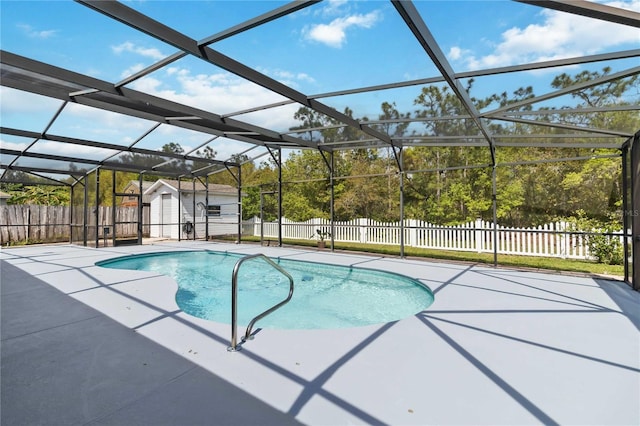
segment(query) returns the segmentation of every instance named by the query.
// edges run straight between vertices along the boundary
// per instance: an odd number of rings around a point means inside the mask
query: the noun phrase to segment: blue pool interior
[[[257,327],[287,329],[325,329],[361,326],[396,321],[421,312],[433,303],[433,294],[428,287],[416,280],[402,275],[369,269],[284,259],[272,259],[294,277],[295,289],[291,302],[258,322]],[[102,267],[147,271],[170,276],[178,283],[176,302],[183,311],[196,317],[223,323],[231,323],[231,290],[232,272],[235,264],[244,256],[232,253],[211,251],[183,251],[128,256],[96,263]],[[238,324],[246,326],[255,316],[286,298],[289,290],[289,280],[264,260],[256,258],[243,262],[238,275]]]

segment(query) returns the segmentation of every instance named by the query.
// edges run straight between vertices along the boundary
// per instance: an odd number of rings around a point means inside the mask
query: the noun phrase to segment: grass
[[[504,255],[498,254],[498,265],[518,268],[537,269],[556,271],[574,272],[623,277],[624,273],[624,265],[608,265],[585,260],[566,259],[534,256]],[[411,247],[405,247],[405,256],[414,257],[476,263],[493,264],[494,258],[493,253],[483,253],[426,249]],[[400,256],[400,247],[392,245],[379,245],[335,242],[334,248],[337,250],[363,252],[392,256]],[[316,247],[316,240],[283,240],[284,245]],[[242,241],[261,241],[258,237],[243,237]],[[269,239],[273,245],[274,239]],[[327,241],[327,248],[331,243]]]

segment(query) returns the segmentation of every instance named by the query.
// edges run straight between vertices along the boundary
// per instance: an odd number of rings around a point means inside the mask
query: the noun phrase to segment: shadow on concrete
[[[272,422],[269,416],[264,417],[260,415],[261,408],[255,409],[257,422],[251,415],[246,421],[241,417],[232,421],[224,419],[206,421],[204,414],[201,421],[181,421],[176,418],[159,416],[161,422],[157,423],[146,419],[137,424],[186,424],[190,425],[205,424],[238,424],[243,425],[258,424],[262,425],[275,424],[289,424],[297,422],[293,417],[299,414],[303,406],[315,395],[322,397],[369,424],[383,424],[383,422],[341,398],[323,388],[322,384],[351,359],[390,328],[395,323],[391,323],[377,331],[369,338],[358,344],[347,354],[331,366],[315,380],[308,380],[250,351],[244,351],[237,353],[241,356],[245,356],[298,384],[304,389],[287,414],[288,418],[283,416],[284,422]],[[100,313],[73,299],[42,281],[4,261],[1,264],[13,269],[6,273],[15,273],[37,282],[37,287],[56,294],[58,298],[69,299],[59,308],[53,305],[51,309],[67,312],[66,304],[77,304],[80,309],[84,308],[106,320],[111,321],[124,333],[133,333],[142,327],[169,317],[197,331],[219,343],[227,344],[228,340],[208,330],[204,329],[177,316],[181,311],[169,312],[134,296],[123,292],[115,288],[116,284],[120,284],[129,280],[120,281],[116,283],[105,284],[80,267],[75,267],[61,264],[49,259],[37,259],[33,257],[29,261],[45,264],[49,266],[63,266],[68,269],[73,269],[97,285],[72,293],[77,293],[98,288],[103,288],[158,312],[158,316],[144,323],[130,329],[119,324]],[[220,404],[237,410],[252,411],[251,405],[240,401],[234,402],[235,396],[230,396],[221,399]],[[11,317],[18,318],[17,322],[32,321],[39,323],[39,319],[31,320],[38,308],[39,303],[34,303],[31,314],[22,314],[20,309],[12,315],[7,314],[7,321],[12,321]],[[198,411],[211,407],[212,403],[204,396],[204,400],[198,399],[201,395],[200,390],[196,389],[187,392],[187,396],[197,396],[197,402],[204,407]],[[102,363],[108,362],[108,359],[102,358],[94,360],[94,366],[99,369]],[[9,284],[6,291],[13,294],[20,285]],[[163,347],[149,340],[147,344],[154,345],[160,350],[169,352]],[[254,398],[258,402],[274,412],[274,416],[281,413]],[[192,367],[197,368],[221,381],[222,379],[190,363]],[[116,420],[123,420],[127,424],[131,424],[128,418],[112,416]],[[27,257],[13,254],[12,261]],[[240,392],[245,392],[225,381],[224,383]],[[5,320],[3,311],[3,340],[5,337],[4,322]],[[77,327],[84,331],[85,323]],[[7,280],[19,282],[21,278]],[[4,346],[3,348],[3,370],[4,368]],[[8,329],[7,333],[17,334]],[[198,412],[197,403],[193,408]],[[117,344],[127,345],[127,343],[118,342]],[[79,315],[82,320],[82,315],[71,313],[71,315]],[[2,382],[2,391],[6,383]],[[2,273],[4,282],[5,269]],[[2,412],[2,420],[6,416]],[[122,424],[115,420],[114,424]],[[2,405],[5,403],[3,394]],[[3,296],[3,309],[5,301]],[[42,358],[47,358],[45,353]],[[229,405],[224,405],[227,400]],[[177,358],[183,359],[176,354]],[[245,393],[248,398],[252,397]],[[183,361],[189,363],[188,359]],[[23,333],[24,329],[18,332]],[[204,392],[208,395],[211,392]],[[138,337],[144,337],[133,334]],[[144,370],[141,374],[145,374]]]
[[[616,304],[620,309],[622,314],[628,318],[633,324],[640,332],[640,311],[637,309],[640,304],[640,292],[635,291],[627,284],[623,282],[612,281],[601,279],[593,279],[598,285]]]
[[[55,425],[69,424],[166,425],[276,425],[299,424],[292,416],[278,411],[235,386],[68,296],[9,263],[2,261],[1,265],[1,407],[0,423],[8,425],[38,424]]]
[[[552,302],[560,306],[556,309],[502,309],[480,310],[476,309],[464,310],[427,310],[416,315],[418,319],[471,364],[492,381],[543,424],[548,425],[559,424],[553,418],[485,364],[437,325],[452,325],[479,333],[501,338],[538,348],[560,353],[584,360],[640,374],[640,369],[632,365],[627,365],[545,344],[472,325],[460,320],[456,321],[442,317],[451,314],[458,316],[462,314],[518,314],[546,314],[550,313],[572,315],[619,314],[628,318],[636,327],[640,328],[640,313],[637,309],[640,301],[640,295],[621,282],[595,279],[595,284],[607,294],[618,306],[620,310],[611,309],[584,299],[562,294],[560,290],[554,290],[518,281],[516,278],[508,279],[506,274],[501,274],[500,279],[511,284],[513,289],[520,285],[524,291],[534,290],[550,297],[533,296],[529,294],[521,294],[515,291],[507,291],[483,287],[481,284],[471,285],[454,283],[455,277],[444,283],[442,288],[448,285],[463,286],[494,293],[495,292],[523,298]],[[490,276],[497,273],[493,271],[489,272],[475,271],[479,274]]]

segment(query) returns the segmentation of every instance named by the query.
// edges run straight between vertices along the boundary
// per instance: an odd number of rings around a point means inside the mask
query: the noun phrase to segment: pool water
[[[297,329],[323,329],[361,326],[395,321],[421,312],[434,302],[433,293],[419,281],[397,274],[369,269],[283,259],[272,259],[293,276],[295,289],[290,302],[258,322],[255,327],[264,328]],[[223,323],[231,323],[231,284],[233,267],[244,255],[211,251],[188,251],[128,256],[98,263],[101,267],[148,271],[171,276],[178,284],[176,302],[183,311],[196,317]],[[261,258],[246,260],[240,268],[238,276],[238,324],[245,326],[257,315],[286,298],[289,290],[289,280]]]

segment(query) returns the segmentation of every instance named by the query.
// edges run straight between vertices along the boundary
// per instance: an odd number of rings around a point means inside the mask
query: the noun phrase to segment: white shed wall
[[[211,216],[209,218],[209,236],[237,234],[240,208],[237,201],[237,195],[229,195],[216,195],[213,197],[210,196],[209,203],[211,205],[220,205],[221,209],[219,217]]]
[[[151,221],[150,230],[150,237],[163,237],[163,227],[170,226],[170,238],[174,239],[178,239],[178,209],[177,192],[171,188],[166,186],[162,186],[157,190],[150,194],[150,217]],[[162,198],[162,194],[171,194],[171,201],[170,206],[171,212],[170,214],[171,220],[170,224],[163,223]]]
[[[162,237],[162,227],[168,225],[162,225],[162,194],[171,194],[171,227],[170,238],[175,239],[181,238],[186,239],[194,238],[193,232],[187,235],[182,226],[187,222],[191,222],[194,226],[195,238],[206,238],[206,209],[198,208],[198,202],[206,206],[204,194],[195,193],[195,215],[194,210],[193,193],[183,192],[180,205],[178,205],[177,191],[164,185],[150,195],[151,222],[150,231],[150,237]],[[220,216],[209,216],[208,220],[209,226],[209,236],[236,234],[238,229],[239,207],[236,194],[209,194],[208,205],[220,205]]]

